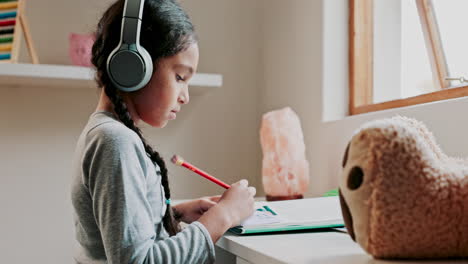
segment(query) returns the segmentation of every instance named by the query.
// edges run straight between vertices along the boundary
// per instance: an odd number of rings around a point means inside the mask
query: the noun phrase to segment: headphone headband
[[[139,42],[139,33],[141,28],[141,24],[143,11],[144,0],[126,0],[122,19],[122,36],[121,38],[123,43],[130,45]]]
[[[132,1],[126,0],[123,15],[123,17],[134,18],[138,18],[136,19],[142,20],[143,8],[144,4],[144,0],[134,0]]]

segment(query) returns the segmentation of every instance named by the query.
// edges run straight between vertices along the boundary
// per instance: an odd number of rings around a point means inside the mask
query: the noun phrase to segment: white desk
[[[351,240],[348,234],[337,232],[296,232],[298,233],[239,236],[230,233],[226,233],[216,244],[217,252],[217,258],[216,263],[225,264],[276,264],[280,263],[309,264],[315,263],[324,264],[383,264],[394,263],[398,264],[417,263],[433,264],[454,263],[468,263],[468,260],[463,261],[386,261],[374,259],[363,251],[358,244]]]
[[[446,260],[434,261],[386,261],[374,259],[363,250],[358,244],[351,240],[348,234],[336,231],[324,232],[304,231],[300,232],[280,233],[272,234],[240,236],[227,232],[216,244],[216,264],[276,264],[280,263],[307,264],[410,264],[418,263],[433,264],[461,263],[468,264],[468,260],[462,261],[450,261]],[[187,200],[176,200],[175,204],[182,202]],[[261,197],[255,199],[260,201],[265,199]]]

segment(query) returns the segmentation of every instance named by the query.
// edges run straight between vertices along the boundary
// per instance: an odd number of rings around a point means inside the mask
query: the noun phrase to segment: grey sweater
[[[109,112],[99,111],[92,114],[78,141],[73,164],[73,177],[71,190],[77,246],[74,259],[78,263],[205,263],[213,263],[215,258],[214,245],[206,228],[199,222],[194,222],[186,227],[177,235],[170,237],[163,226],[162,218],[166,209],[164,193],[161,183],[160,169],[146,155],[143,144],[136,133],[122,124]]]

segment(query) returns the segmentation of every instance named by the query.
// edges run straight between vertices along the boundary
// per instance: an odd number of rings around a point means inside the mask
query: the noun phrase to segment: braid
[[[157,151],[153,150],[151,146],[147,143],[145,138],[143,136],[141,131],[135,124],[129,112],[125,103],[114,87],[111,87],[111,85],[104,86],[104,91],[109,98],[112,102],[114,106],[114,111],[117,113],[118,117],[123,124],[134,131],[138,135],[142,142],[144,146],[146,152],[149,156],[151,160],[157,164],[160,168],[161,172],[161,182],[164,189],[166,199],[170,199],[171,195],[170,192],[168,176],[168,171],[164,161]],[[174,212],[170,204],[168,204],[166,210],[165,214],[163,218],[163,222],[164,226],[171,237],[181,231],[178,221],[181,217],[181,216],[178,212]]]

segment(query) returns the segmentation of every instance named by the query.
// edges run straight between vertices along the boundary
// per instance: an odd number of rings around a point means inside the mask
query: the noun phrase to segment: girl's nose
[[[184,104],[188,104],[190,99],[189,96],[188,87],[187,87],[185,88],[184,88],[179,97],[179,103]]]

